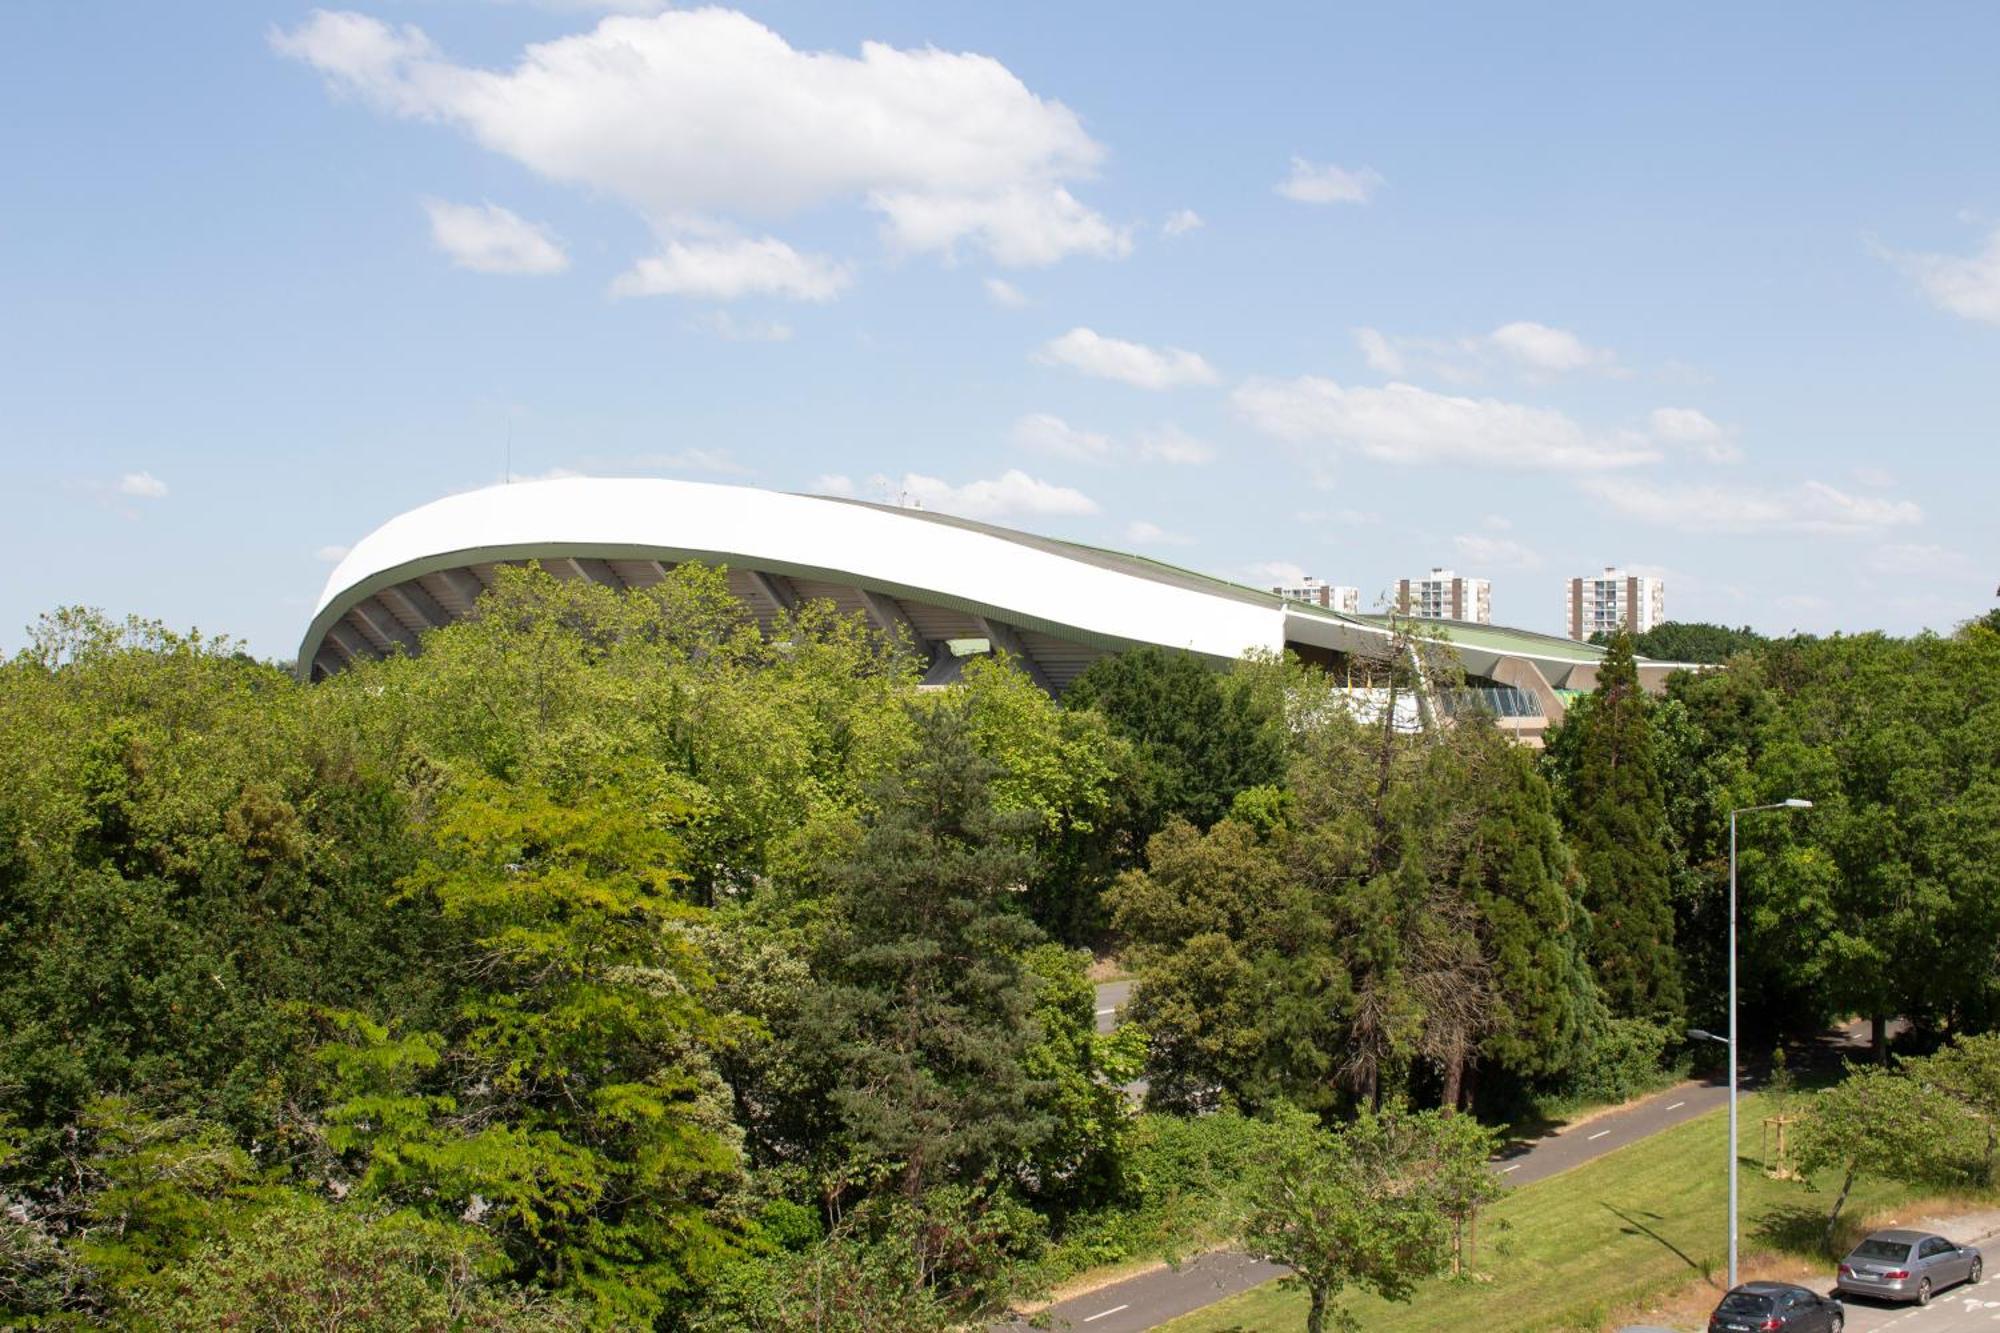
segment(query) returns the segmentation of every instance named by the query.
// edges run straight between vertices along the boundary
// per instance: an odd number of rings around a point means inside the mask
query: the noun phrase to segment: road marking
[[[1611,1131],[1607,1129],[1588,1136],[1587,1141],[1593,1141],[1604,1136],[1608,1135]]]
[[[1506,1174],[1518,1170],[1524,1164],[1516,1163],[1503,1168],[1502,1167],[1501,1174]]]
[[[1681,1108],[1686,1105],[1686,1101],[1678,1101],[1664,1108],[1669,1111]]]
[[[1082,1322],[1087,1323],[1112,1315],[1130,1308],[1129,1303],[1110,1308],[1085,1318]]]
[[[1113,1015],[1117,1012],[1116,1007],[1100,1009],[1095,1011],[1095,1016],[1099,1017]]]

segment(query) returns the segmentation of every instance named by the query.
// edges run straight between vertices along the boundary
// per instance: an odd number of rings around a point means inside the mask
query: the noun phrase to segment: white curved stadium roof
[[[1379,618],[1344,615],[1135,557],[935,514],[843,499],[780,493],[747,487],[658,479],[571,478],[496,486],[435,501],[390,520],[356,544],[328,578],[298,656],[299,674],[318,679],[357,659],[419,649],[421,633],[467,614],[497,565],[535,560],[560,577],[588,578],[615,587],[643,587],[660,580],[669,566],[689,560],[728,567],[730,586],[763,621],[800,600],[826,598],[849,612],[864,612],[885,630],[905,630],[925,649],[951,640],[982,639],[1017,656],[1047,689],[1060,690],[1098,656],[1150,644],[1227,660],[1255,649],[1381,656],[1390,636]],[[1561,685],[1580,668],[1593,673],[1600,650],[1565,640],[1489,626],[1442,625],[1471,673],[1493,677],[1505,662],[1529,660],[1547,683]]]

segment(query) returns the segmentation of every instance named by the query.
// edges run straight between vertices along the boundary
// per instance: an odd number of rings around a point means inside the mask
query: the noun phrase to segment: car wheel
[[[1844,1326],[1844,1312],[1834,1312],[1830,1317],[1828,1327],[1829,1333],[1842,1333]]]
[[[1981,1282],[1983,1275],[1983,1256],[1973,1260],[1968,1276],[1968,1284],[1975,1285]]]
[[[1916,1297],[1916,1303],[1921,1306],[1929,1305],[1931,1299],[1932,1291],[1932,1285],[1929,1277],[1920,1279]]]

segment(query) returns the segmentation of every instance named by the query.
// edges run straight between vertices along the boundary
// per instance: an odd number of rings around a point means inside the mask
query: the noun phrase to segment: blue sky
[[[0,496],[0,649],[42,610],[79,602],[242,637],[260,654],[289,657],[336,552],[400,511],[513,472],[663,475],[894,498],[1147,554],[1255,584],[1292,569],[1377,593],[1436,564],[1491,578],[1497,621],[1559,631],[1564,577],[1615,563],[1665,576],[1669,615],[1788,630],[1944,627],[1990,608],[2000,573],[2000,79],[2000,11],[1990,6],[1327,6],[752,4],[739,10],[402,0],[324,11],[286,4],[108,5],[13,3],[0,50]]]

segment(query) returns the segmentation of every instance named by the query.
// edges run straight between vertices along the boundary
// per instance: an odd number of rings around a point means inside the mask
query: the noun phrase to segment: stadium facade
[[[934,513],[849,499],[772,492],[748,487],[656,479],[567,478],[497,486],[447,497],[394,518],[358,542],[330,575],[297,658],[299,675],[317,681],[361,660],[420,650],[422,634],[468,614],[500,565],[536,562],[557,577],[588,579],[620,590],[656,584],[676,564],[690,561],[726,567],[729,586],[762,624],[805,600],[824,599],[893,633],[908,634],[929,662],[928,682],[947,683],[969,655],[1000,650],[1014,657],[1042,687],[1057,694],[1099,657],[1150,644],[1227,662],[1252,651],[1286,652],[1350,674],[1393,653],[1395,635],[1387,618],[1328,609],[1133,556]],[[1464,668],[1468,690],[1433,705],[1477,698],[1526,741],[1563,715],[1565,696],[1593,686],[1602,650],[1557,637],[1481,624],[1428,621],[1415,627],[1421,638],[1448,644]],[[1656,690],[1674,664],[1641,662],[1641,681]]]

